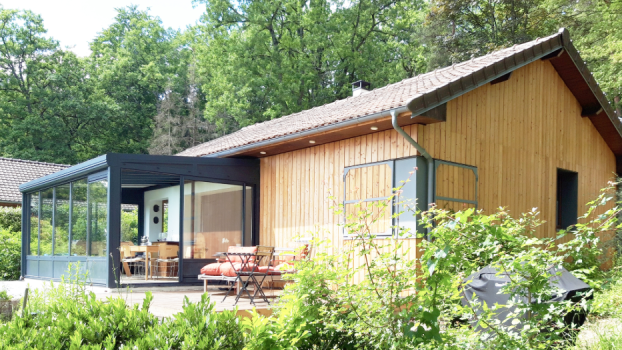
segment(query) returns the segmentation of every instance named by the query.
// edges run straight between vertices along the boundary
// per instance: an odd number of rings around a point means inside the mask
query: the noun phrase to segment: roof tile
[[[0,202],[22,202],[22,195],[19,189],[20,185],[43,176],[56,172],[69,167],[69,165],[49,163],[25,160],[6,158],[0,157]]]
[[[267,140],[278,138],[283,136],[369,115],[375,113],[405,106],[413,99],[432,92],[453,82],[462,86],[471,85],[475,82],[469,75],[497,63],[506,66],[504,59],[516,60],[513,55],[530,49],[541,42],[560,36],[561,32],[545,38],[539,39],[494,52],[487,55],[403,80],[399,82],[381,87],[355,97],[350,97],[279,118],[245,127],[235,132],[188,149],[177,155],[184,156],[203,156]],[[469,80],[459,81],[464,78]],[[518,60],[524,60],[523,56]]]

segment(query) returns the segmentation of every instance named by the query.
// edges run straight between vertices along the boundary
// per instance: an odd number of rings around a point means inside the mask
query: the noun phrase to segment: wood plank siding
[[[488,84],[448,102],[446,122],[428,125],[410,125],[403,128],[428,151],[433,158],[477,167],[479,177],[477,197],[472,185],[475,180],[473,172],[463,168],[439,166],[437,195],[478,201],[478,206],[489,212],[500,206],[506,206],[514,216],[538,206],[546,223],[542,230],[542,235],[553,235],[555,231],[556,176],[558,168],[574,171],[579,174],[579,214],[583,213],[587,201],[595,197],[608,180],[612,179],[616,166],[614,155],[588,118],[581,118],[581,107],[549,61],[537,61],[513,72],[509,80],[492,85]],[[309,231],[320,232],[338,246],[344,244],[338,218],[331,213],[329,195],[334,195],[338,203],[343,202],[343,175],[345,167],[418,155],[416,150],[392,129],[266,157],[261,159],[260,245],[288,246],[296,235],[306,235]],[[353,173],[361,191],[375,196],[378,190],[368,185],[375,182],[379,188],[384,186],[381,168]],[[414,246],[416,240],[410,240],[407,245]]]
[[[578,172],[579,179],[578,212],[581,216],[586,210],[585,204],[596,197],[609,180],[613,180],[616,167],[615,156],[588,118],[581,117],[582,108],[549,61],[537,61],[513,72],[508,81],[492,85],[488,84],[450,101],[447,106],[447,122],[419,127],[419,142],[434,158],[476,166],[479,174],[478,207],[491,212],[501,206],[507,207],[514,216],[537,207],[541,212],[541,218],[547,221],[540,233],[549,236],[555,235],[556,182],[557,168]]]

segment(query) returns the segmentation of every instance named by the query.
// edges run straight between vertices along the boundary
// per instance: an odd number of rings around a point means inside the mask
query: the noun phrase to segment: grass
[[[577,343],[573,349],[602,350],[613,349],[622,349],[622,266],[619,260],[607,277],[606,282],[601,290],[595,294],[590,316],[578,336]]]

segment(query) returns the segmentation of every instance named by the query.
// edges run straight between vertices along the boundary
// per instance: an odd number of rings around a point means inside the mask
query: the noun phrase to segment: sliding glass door
[[[244,186],[204,182],[200,181],[187,181],[184,186],[184,259],[212,259],[215,253],[227,251],[228,247],[234,245],[242,245],[246,243],[243,235],[245,210],[244,209]]]

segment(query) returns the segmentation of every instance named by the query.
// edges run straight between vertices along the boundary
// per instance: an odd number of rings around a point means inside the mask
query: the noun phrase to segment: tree
[[[206,96],[205,114],[208,120],[216,124],[220,131],[228,133],[244,126],[271,119],[335,101],[350,95],[351,83],[360,79],[368,80],[378,87],[421,73],[425,68],[425,47],[419,43],[416,33],[417,26],[422,20],[423,3],[417,0],[387,0],[377,1],[361,0],[350,3],[321,0],[251,1],[205,0],[206,12],[202,24],[194,28],[196,35],[194,49],[197,54],[199,74],[203,80],[202,88]]]
[[[44,36],[46,32],[41,17],[27,11],[6,10],[1,9],[0,17],[0,154],[11,157],[63,163],[72,163],[94,156],[92,136],[97,115],[108,109],[106,99],[100,95],[96,87],[88,76],[84,60],[76,57],[73,53],[60,50],[57,42]]]
[[[582,0],[578,1],[560,0],[551,0],[548,7],[557,13],[557,18],[561,26],[566,26],[571,32],[574,44],[580,52],[582,58],[586,60],[587,64],[601,88],[606,94],[611,103],[615,105],[619,118],[620,116],[620,98],[622,94],[622,33],[621,29],[622,23],[622,1],[616,0]]]
[[[556,33],[558,23],[548,10],[545,0],[478,0],[474,1],[462,0],[433,0],[426,21],[426,42],[433,47],[433,54],[430,60],[432,69],[460,62],[489,53],[496,50]]]
[[[104,127],[106,131],[99,140],[101,152],[147,153],[153,132],[153,119],[157,113],[157,106],[166,88],[169,75],[179,63],[172,53],[174,47],[170,44],[177,33],[163,29],[160,19],[151,16],[146,12],[138,10],[135,5],[125,8],[119,9],[114,23],[103,31],[91,44],[92,51],[90,73],[98,81],[99,87],[115,105],[114,112],[107,116]]]

